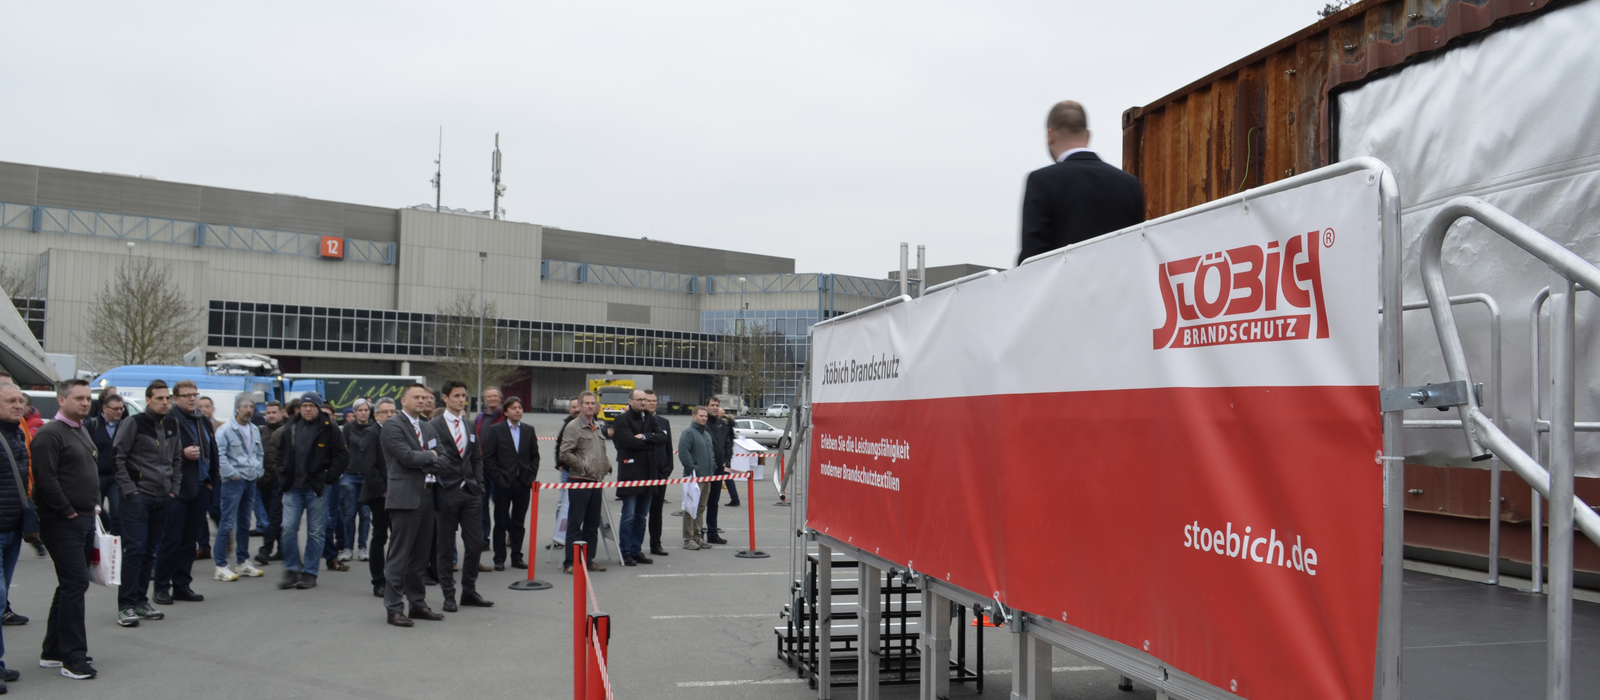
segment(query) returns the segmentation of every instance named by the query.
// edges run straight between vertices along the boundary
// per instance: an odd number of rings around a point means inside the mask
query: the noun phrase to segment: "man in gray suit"
[[[437,570],[443,596],[445,613],[458,611],[452,563],[456,554],[456,536],[459,528],[465,551],[461,563],[461,606],[490,607],[494,604],[482,598],[476,591],[484,538],[481,526],[484,488],[483,467],[476,433],[465,412],[468,393],[464,383],[452,380],[445,383],[442,391],[446,409],[431,420],[435,435],[439,436],[437,451],[441,456],[438,483],[440,506],[437,518]]]
[[[382,426],[379,438],[388,478],[387,510],[390,518],[391,536],[385,568],[386,587],[384,599],[390,625],[411,628],[414,618],[437,621],[445,618],[427,607],[422,579],[435,529],[434,498],[441,466],[435,429],[421,415],[431,401],[431,392],[423,384],[410,384],[402,394],[402,410]],[[410,605],[409,617],[403,607],[402,595]]]

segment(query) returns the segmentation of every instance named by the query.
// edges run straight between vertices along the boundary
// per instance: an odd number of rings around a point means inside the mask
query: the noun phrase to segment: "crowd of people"
[[[469,414],[467,386],[448,381],[437,394],[421,383],[406,386],[399,397],[360,398],[342,417],[315,391],[282,404],[271,400],[258,420],[253,396],[239,395],[229,420],[214,419],[215,406],[187,379],[170,386],[158,379],[143,389],[144,411],[131,414],[115,387],[104,387],[97,400],[84,380],[66,380],[57,387],[58,411],[53,419],[30,423],[28,396],[0,374],[0,432],[11,478],[0,478],[0,555],[6,597],[23,541],[37,541],[52,560],[58,580],[38,664],[75,680],[97,677],[88,652],[84,610],[97,523],[122,541],[116,619],[125,628],[166,617],[156,606],[205,600],[194,586],[193,562],[210,558],[216,582],[266,576],[265,568],[281,561],[280,589],[312,590],[323,567],[347,572],[350,560],[367,561],[374,596],[383,598],[387,624],[402,627],[445,618],[426,601],[426,587],[439,586],[443,612],[495,605],[476,590],[479,572],[528,568],[524,552],[531,497],[541,460],[534,428],[523,422],[523,400],[486,388],[476,415]],[[598,419],[599,401],[587,391],[575,399],[554,441],[560,482],[639,481],[671,477],[677,463],[685,477],[728,473],[733,452],[734,425],[712,398],[673,444],[669,420],[658,414],[655,393],[637,389],[613,425]],[[623,509],[617,535],[624,566],[647,565],[668,554],[662,543],[665,485],[616,488]],[[598,544],[603,488],[561,490],[556,539],[546,547],[564,550],[563,572],[573,572],[575,543]],[[713,481],[692,512],[682,512],[683,549],[700,551],[722,543],[716,513],[722,482]],[[20,673],[6,667],[0,633],[0,694]],[[12,612],[7,598],[4,625],[26,624],[29,618]],[[730,506],[739,502],[730,480]],[[606,571],[589,559],[589,571]]]

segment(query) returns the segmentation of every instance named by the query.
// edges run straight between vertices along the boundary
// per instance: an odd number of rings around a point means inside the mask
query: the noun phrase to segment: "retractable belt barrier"
[[[749,548],[735,553],[737,558],[769,558],[769,554],[756,549],[754,511],[754,471],[703,477],[690,477],[610,482],[579,482],[551,483],[535,482],[531,485],[530,524],[528,531],[528,574],[526,579],[514,582],[508,587],[514,590],[541,590],[550,588],[552,584],[536,579],[537,558],[533,554],[536,550],[538,538],[538,514],[539,492],[543,490],[572,490],[660,486],[674,484],[744,480],[747,484],[747,497],[748,538]],[[782,469],[783,457],[779,454],[779,468]]]

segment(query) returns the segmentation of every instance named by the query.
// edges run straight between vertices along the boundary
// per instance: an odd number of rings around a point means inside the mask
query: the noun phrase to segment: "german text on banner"
[[[1375,663],[1382,541],[1382,435],[1378,396],[1380,228],[1379,188],[1362,172],[1111,235],[973,282],[815,329],[814,422],[807,514],[809,527],[932,577],[1150,653],[1179,670],[1247,698],[1369,698]]]

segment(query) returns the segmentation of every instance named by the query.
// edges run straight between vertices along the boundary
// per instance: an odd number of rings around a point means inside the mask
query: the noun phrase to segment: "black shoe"
[[[8,683],[17,681],[20,677],[20,671],[12,669],[6,669],[0,679]]]
[[[257,553],[253,558],[255,563],[261,566],[266,566],[270,564],[270,559],[266,553]]]
[[[270,561],[283,561],[283,556],[281,550],[272,553],[269,558]]]
[[[640,564],[649,565],[654,563],[654,561],[648,557],[641,554],[640,555],[636,555],[632,558],[636,564]]]
[[[729,507],[737,507],[740,505],[740,501],[736,500],[732,500],[726,505]]]
[[[31,618],[12,612],[8,607],[3,614],[0,614],[0,625],[9,626],[18,626],[27,624]]]
[[[157,590],[153,598],[154,602],[161,605],[170,605],[173,603],[174,599],[170,592],[166,590]]]
[[[295,588],[302,589],[309,589],[317,587],[317,577],[314,575],[303,573],[301,573]]]
[[[421,578],[425,586],[435,586],[439,585],[438,580],[433,576],[429,575],[425,575]]]
[[[713,534],[705,539],[712,544],[725,545],[729,543],[724,539]]]
[[[454,613],[458,611],[458,606],[454,594],[446,594],[444,597],[443,607],[442,608],[444,612],[450,613]]]
[[[266,534],[264,532],[257,530],[251,530],[248,534],[252,537],[262,537]]]
[[[374,584],[373,589],[373,595],[376,597],[383,598],[385,595],[385,584]]]
[[[511,567],[517,569],[527,569],[527,563],[520,557],[514,557],[512,560]]]
[[[296,588],[299,582],[299,573],[291,571],[285,571],[283,576],[278,585],[279,590],[284,590]]]
[[[624,566],[631,567],[636,566],[635,558],[631,555],[625,555],[622,557]]]
[[[651,546],[650,554],[657,556],[669,556],[669,553],[663,548],[659,546]]]
[[[492,607],[494,603],[483,598],[475,591],[465,591],[461,597],[460,604],[466,606],[487,608]]]
[[[174,600],[190,602],[203,602],[204,596],[195,592],[189,588],[174,588],[170,595],[170,599]]]
[[[493,566],[493,571],[504,571],[506,567],[503,562],[495,562]]]
[[[47,550],[41,541],[36,540],[31,543],[39,557],[43,557],[47,556]]]
[[[89,679],[97,676],[97,672],[86,660],[69,661],[62,667],[61,674],[66,677],[73,679]]]

